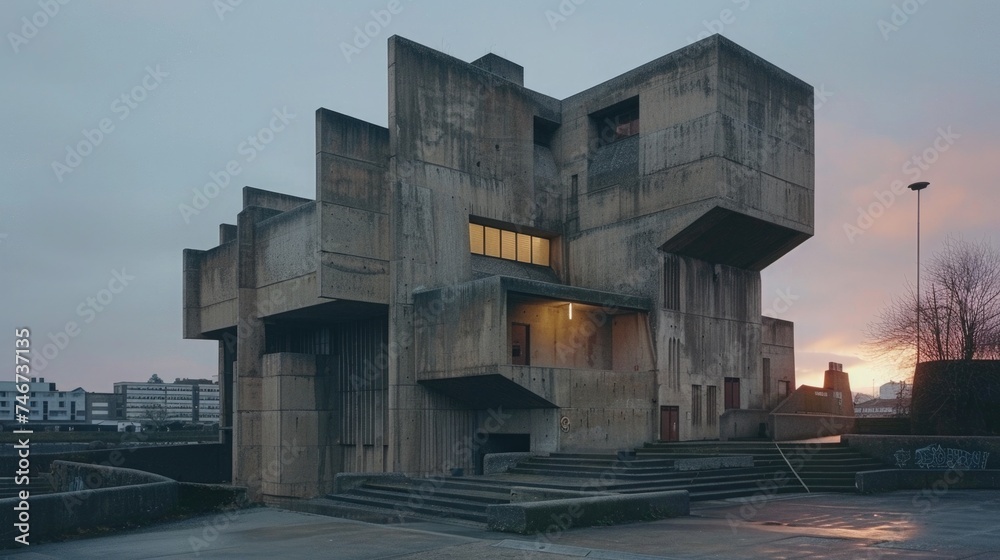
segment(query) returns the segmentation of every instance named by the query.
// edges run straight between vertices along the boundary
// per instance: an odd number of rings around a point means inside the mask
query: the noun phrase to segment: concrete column
[[[265,351],[264,325],[258,314],[257,300],[255,224],[276,212],[250,206],[238,214],[237,229],[238,254],[237,259],[237,328],[236,365],[234,379],[234,420],[233,483],[247,487],[250,499],[256,501],[261,497],[261,412],[262,408],[261,387],[261,358]]]

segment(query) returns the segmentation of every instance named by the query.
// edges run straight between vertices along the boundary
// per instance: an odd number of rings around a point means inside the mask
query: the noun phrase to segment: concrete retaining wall
[[[54,486],[60,493],[33,496],[27,501],[28,523],[28,538],[31,543],[100,526],[109,526],[147,521],[157,518],[174,509],[178,505],[179,486],[177,482],[161,476],[129,469],[57,461],[52,464]],[[21,520],[9,518],[21,502],[18,498],[0,500],[0,548],[18,545],[13,539],[20,533],[14,523]]]
[[[658,519],[689,515],[689,493],[685,490],[633,494],[611,494],[588,497],[491,505],[487,507],[487,529],[493,531],[527,534],[564,530],[573,527],[581,527]]]
[[[972,436],[908,436],[847,434],[842,437],[842,441],[857,451],[891,465],[901,468],[915,468],[948,469],[956,466],[964,470],[989,469],[1000,469],[1000,437]]]
[[[150,446],[134,446],[111,449],[54,453],[31,454],[31,476],[38,476],[51,470],[54,461],[65,461],[94,464],[132,469],[161,475],[177,481],[204,483],[216,483],[231,481],[231,456],[229,446],[219,443],[189,444]],[[0,457],[0,472],[11,473],[16,470],[17,456]],[[143,434],[123,434],[124,441],[141,441]]]
[[[887,469],[885,470],[858,472],[856,476],[856,487],[860,493],[869,494],[905,489],[926,489],[939,496],[950,489],[1000,489],[1000,470],[955,470]]]
[[[771,414],[768,419],[768,431],[773,441],[791,441],[823,437],[848,433],[852,431],[855,419],[853,416],[849,417],[821,414]]]

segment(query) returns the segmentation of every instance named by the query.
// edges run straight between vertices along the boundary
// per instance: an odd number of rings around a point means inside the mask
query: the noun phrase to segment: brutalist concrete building
[[[336,472],[441,473],[457,467],[475,473],[487,452],[627,449],[651,441],[711,439],[760,434],[768,411],[795,386],[792,323],[761,316],[760,271],[812,235],[814,208],[813,88],[720,36],[713,36],[562,100],[523,87],[523,67],[492,54],[468,63],[399,37],[390,37],[388,128],[322,108],[316,112],[316,200],[247,188],[235,225],[222,224],[217,248],[184,252],[184,336],[218,341],[223,426],[233,427],[234,482],[249,486],[254,497],[311,497],[329,491]]]

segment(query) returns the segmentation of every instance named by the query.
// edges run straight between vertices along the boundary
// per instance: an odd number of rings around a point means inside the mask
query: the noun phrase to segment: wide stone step
[[[332,501],[391,510],[403,515],[415,513],[435,517],[460,519],[482,523],[486,522],[485,506],[477,503],[474,509],[464,509],[442,505],[433,505],[429,503],[407,503],[408,496],[404,494],[394,495],[380,495],[376,493],[359,493],[357,488],[348,493],[332,495],[326,497]]]
[[[384,483],[373,483],[364,484],[360,489],[394,493],[398,495],[405,495],[409,499],[422,499],[429,496],[441,499],[453,500],[460,503],[468,502],[478,504],[482,506],[509,502],[510,494],[509,488],[490,490],[482,488],[476,489],[466,489],[450,488],[444,485],[437,486],[433,484],[423,485]]]

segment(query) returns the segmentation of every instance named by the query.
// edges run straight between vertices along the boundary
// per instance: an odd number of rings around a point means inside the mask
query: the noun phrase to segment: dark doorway
[[[521,323],[512,323],[511,334],[511,365],[530,365],[530,325]]]
[[[741,408],[740,397],[740,379],[728,377],[725,380],[725,391],[724,395],[725,409],[737,409]]]
[[[660,406],[661,415],[660,422],[660,441],[668,442],[679,441],[679,407],[675,406]]]
[[[530,434],[501,434],[493,433],[488,435],[486,441],[476,449],[476,474],[483,474],[483,470],[484,456],[489,453],[524,452],[530,452]]]

